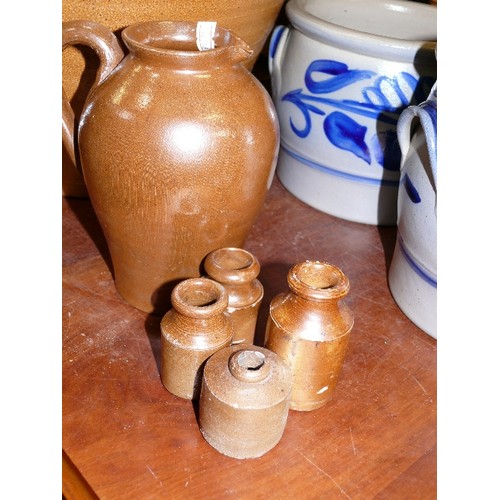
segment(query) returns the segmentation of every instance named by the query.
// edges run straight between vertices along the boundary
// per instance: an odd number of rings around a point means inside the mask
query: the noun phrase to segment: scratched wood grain
[[[436,341],[419,330],[404,316],[393,301],[387,285],[387,272],[396,236],[396,228],[380,228],[341,220],[313,209],[290,195],[275,177],[264,207],[245,246],[259,258],[265,294],[257,326],[256,342],[261,345],[271,297],[286,289],[286,272],[298,261],[317,259],[326,260],[342,268],[351,281],[351,291],[346,300],[355,314],[355,325],[341,378],[333,401],[321,409],[306,413],[291,411],[283,437],[276,447],[258,460],[236,460],[221,455],[204,441],[196,421],[196,405],[167,393],[159,378],[159,319],[137,310],[122,301],[114,287],[105,241],[89,201],[67,198],[62,201],[63,247],[63,451],[100,499],[220,498],[313,499],[431,499],[436,497]]]

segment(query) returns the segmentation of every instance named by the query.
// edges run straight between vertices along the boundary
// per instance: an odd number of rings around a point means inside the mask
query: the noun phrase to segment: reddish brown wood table
[[[342,374],[333,402],[313,412],[290,412],[284,435],[276,447],[259,459],[238,460],[222,456],[205,441],[199,431],[194,404],[167,393],[159,378],[160,318],[136,310],[121,299],[114,287],[105,241],[88,199],[63,199],[63,451],[64,455],[63,492],[68,498],[83,498],[84,485],[101,499],[217,498],[258,499],[356,499],[383,498],[424,500],[436,497],[436,341],[414,326],[395,305],[387,285],[387,273],[395,241],[396,228],[383,228],[347,222],[317,211],[290,195],[275,177],[262,212],[245,246],[258,257],[262,268],[259,278],[266,289],[257,328],[256,343],[261,345],[271,297],[287,288],[286,275],[290,267],[303,260],[323,259],[340,267],[350,279],[352,289],[346,300],[355,315],[355,324]]]

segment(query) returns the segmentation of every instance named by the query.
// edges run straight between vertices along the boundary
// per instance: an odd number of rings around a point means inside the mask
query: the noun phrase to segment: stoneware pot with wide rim
[[[398,124],[398,137],[402,152],[401,177],[398,200],[398,235],[389,273],[389,286],[396,303],[411,321],[432,337],[437,338],[437,83],[433,88],[427,100],[418,106],[410,106],[401,114]]]
[[[436,78],[437,65],[435,55],[437,31],[436,6],[401,0],[290,0],[285,7],[291,26],[276,26],[270,42],[269,61],[273,97],[281,124],[281,148],[277,170],[278,177],[289,191],[307,204],[332,215],[356,222],[381,225],[396,225],[400,154],[396,133],[397,120],[402,110],[425,99]]]
[[[83,42],[94,48],[102,61],[103,73],[89,95],[78,128],[78,140],[81,163],[91,202],[101,225],[110,251],[117,290],[125,300],[141,310],[163,314],[169,306],[171,290],[178,281],[199,276],[202,261],[212,250],[223,247],[242,247],[253,223],[260,211],[274,174],[279,144],[279,125],[271,98],[260,82],[241,63],[253,53],[248,45],[229,30],[217,27],[213,38],[214,48],[199,50],[197,42],[197,22],[150,22],[134,24],[123,31],[122,37],[130,52],[121,60],[115,37],[105,26],[88,21],[77,21],[63,24],[63,46]],[[63,116],[66,129],[65,142],[72,150],[71,109],[67,104]]]
[[[64,22],[76,20],[87,19],[104,25],[118,35],[125,27],[138,22],[171,20],[176,21],[216,21],[221,27],[229,29],[249,44],[253,52],[242,64],[251,71],[269,36],[285,0],[234,0],[230,2],[219,0],[200,1],[196,0],[169,1],[159,0],[112,0],[100,1],[64,0],[62,4],[62,18]],[[77,120],[78,120],[89,90],[93,85],[100,61],[93,52],[84,46],[69,47],[63,54],[63,85]],[[81,172],[63,146],[63,196],[87,197],[87,192]],[[128,48],[122,46],[126,53]]]

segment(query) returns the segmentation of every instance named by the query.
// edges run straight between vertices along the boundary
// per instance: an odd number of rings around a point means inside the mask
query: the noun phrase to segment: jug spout
[[[251,58],[254,52],[250,45],[232,31],[227,29],[221,29],[217,26],[216,28],[213,40],[215,45],[215,49],[226,47],[230,63],[235,64],[246,61]]]
[[[236,64],[237,63],[243,62],[249,59],[253,55],[253,51],[249,45],[243,40],[237,36],[233,35],[235,40],[234,46],[233,44],[231,48],[233,62]]]

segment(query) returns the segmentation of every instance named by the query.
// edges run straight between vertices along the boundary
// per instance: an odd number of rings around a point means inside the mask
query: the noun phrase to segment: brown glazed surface
[[[231,324],[225,314],[227,303],[227,294],[223,286],[210,279],[202,278],[192,278],[181,282],[174,289],[172,293],[173,308],[164,315],[160,324],[161,332],[161,373],[162,383],[168,391],[179,397],[187,399],[199,398],[201,383],[201,375],[205,361],[215,352],[230,345],[233,332]]]
[[[276,354],[264,348],[247,344],[238,344],[218,351],[207,362],[204,370],[200,401],[200,430],[206,440],[222,454],[235,458],[243,459],[260,457],[274,447],[282,437],[286,424],[290,402],[291,376],[290,370]]]
[[[287,276],[289,291],[279,294],[271,301],[266,332],[265,347],[280,355],[291,368],[293,381],[290,408],[294,410],[307,411],[319,408],[332,399],[341,372],[348,346],[349,336],[354,322],[353,313],[341,299],[349,292],[349,280],[339,268],[326,262],[314,261],[307,261],[298,264],[291,268]]]
[[[122,32],[122,37],[130,52],[106,80],[91,93],[81,119],[78,138],[81,163],[91,201],[106,237],[112,260],[117,290],[127,302],[144,311],[164,314],[168,308],[171,289],[180,280],[199,276],[203,258],[214,249],[227,246],[241,247],[261,209],[274,172],[279,144],[279,125],[271,98],[260,82],[240,64],[252,54],[247,44],[226,30],[218,29],[215,36],[216,49],[199,52],[195,45],[196,23],[151,22],[132,25]]]
[[[62,4],[62,18],[64,22],[85,19],[100,23],[118,35],[125,27],[135,23],[147,21],[181,20],[194,22],[201,21],[217,21],[220,26],[233,31],[251,46],[253,54],[243,63],[248,69],[252,68],[272,29],[285,0],[234,0],[230,2],[219,0],[200,1],[196,0],[169,1],[159,0],[129,0],[125,2],[117,0],[96,1],[64,0]],[[86,47],[79,46],[70,48],[63,53],[63,86],[78,120],[90,89],[94,82],[99,60],[93,52]],[[69,196],[86,197],[87,193],[81,172],[76,169],[68,153],[67,149],[63,147],[63,194]]]
[[[233,344],[244,343],[253,344],[258,313],[264,293],[263,286],[257,278],[260,271],[260,265],[257,258],[246,250],[239,248],[221,248],[210,253],[204,261],[204,267],[209,277],[221,283],[225,288],[228,294],[228,307],[227,312],[233,323],[234,329]]]

